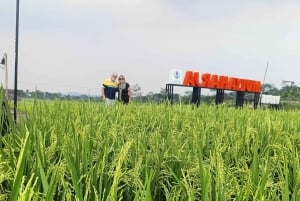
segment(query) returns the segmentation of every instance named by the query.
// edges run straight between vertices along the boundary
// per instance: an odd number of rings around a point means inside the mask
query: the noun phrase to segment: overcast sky
[[[140,84],[144,95],[150,91],[159,92],[169,80],[169,69],[193,70],[202,73],[207,72],[217,74],[263,81],[267,61],[269,66],[265,82],[274,84],[280,88],[281,80],[290,80],[299,85],[300,63],[300,1],[262,0],[221,0],[217,1],[189,0],[20,0],[19,53],[18,88],[32,91],[36,89],[53,92],[76,92],[95,95],[99,95],[102,82],[114,72],[125,75],[131,85]],[[12,0],[0,0],[0,60],[5,51],[8,55],[9,81],[9,88],[14,88],[15,22],[16,2]],[[3,83],[5,76],[0,76]]]

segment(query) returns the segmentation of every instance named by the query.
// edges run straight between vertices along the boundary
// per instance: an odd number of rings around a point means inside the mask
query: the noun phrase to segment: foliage
[[[19,93],[22,98],[35,98],[45,100],[54,100],[58,99],[63,100],[79,100],[97,102],[101,101],[100,96],[89,96],[84,94],[78,95],[72,95],[68,94],[56,93],[45,92],[37,90],[33,92],[25,92],[19,89]],[[296,86],[293,81],[291,85],[284,83],[281,89],[279,89],[273,84],[266,83],[262,87],[262,92],[265,94],[281,96],[281,100],[286,101],[293,101],[300,102],[300,90],[298,86]],[[133,84],[131,87],[134,93],[133,101],[138,102],[146,103],[144,102],[160,103],[166,101],[166,92],[164,88],[161,88],[160,92],[157,93],[149,91],[146,95],[142,95],[142,91],[141,87],[137,84]],[[176,103],[181,103],[190,104],[192,97],[192,90],[184,92],[184,94],[180,94],[174,93],[173,101]],[[215,101],[215,95],[208,95],[202,94],[201,97],[201,103],[205,103],[209,104]],[[226,91],[226,94],[230,97],[235,97],[237,92],[233,91]],[[290,107],[289,104],[284,104],[288,108]],[[215,90],[211,89],[212,94],[213,94]],[[295,107],[298,108],[300,107],[296,105]],[[294,108],[293,106],[290,108]],[[234,98],[230,99],[233,100]]]
[[[97,103],[76,101],[42,101],[37,100],[21,105],[27,114],[26,118],[20,119],[17,125],[12,127],[11,133],[1,138],[3,145],[0,149],[0,195],[2,200],[153,200],[292,200],[299,200],[300,176],[299,168],[300,130],[297,111],[284,111],[237,109],[224,106],[201,106],[197,108],[187,105],[176,104],[172,106],[165,104],[140,104],[132,103],[126,106],[120,104],[110,107]]]

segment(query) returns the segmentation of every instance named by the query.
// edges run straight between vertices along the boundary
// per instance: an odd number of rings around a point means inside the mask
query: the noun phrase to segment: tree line
[[[46,92],[38,90],[30,92],[29,91],[19,90],[19,97],[24,98],[33,98],[51,100],[59,99],[66,100],[76,100],[97,101],[101,101],[100,93],[99,96],[90,96],[86,94],[78,94],[74,95],[70,94],[65,94],[58,92],[56,93]],[[264,94],[280,96],[281,100],[292,101],[300,101],[300,88],[294,83],[296,82],[291,82],[283,81],[281,87],[282,88],[278,88],[273,84],[267,83],[262,85],[262,93]],[[132,87],[134,94],[133,100],[137,102],[153,102],[157,103],[162,102],[166,100],[166,92],[163,87],[159,92],[153,92],[151,91],[144,95],[141,88],[138,84],[134,84]],[[182,94],[174,93],[174,102],[179,101],[185,103],[189,103],[192,97],[192,90],[188,90]],[[209,102],[214,101],[215,95],[202,95],[200,100],[203,102]],[[234,98],[236,92],[228,91],[225,93],[230,97]],[[211,90],[210,94],[214,94],[215,90]]]

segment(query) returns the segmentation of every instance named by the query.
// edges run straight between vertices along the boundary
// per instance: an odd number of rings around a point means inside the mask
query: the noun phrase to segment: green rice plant
[[[203,158],[201,148],[199,150],[199,156],[198,161],[199,167],[198,172],[199,170],[199,177],[201,188],[201,200],[206,201],[210,200],[211,199],[210,194],[211,190],[210,189],[211,183],[210,170],[210,166],[205,166]]]
[[[22,142],[22,147],[20,151],[20,154],[18,158],[16,167],[15,172],[14,178],[12,186],[12,190],[10,196],[10,200],[13,201],[18,200],[19,192],[20,188],[21,190],[22,179],[24,178],[23,174],[24,174],[26,159],[26,158],[29,153],[30,145],[29,136],[29,132],[27,132],[23,144]]]
[[[23,104],[22,109],[26,114],[11,130],[10,134],[0,139],[4,146],[0,148],[0,186],[1,196],[6,200],[10,195],[13,200],[28,198],[35,200],[160,200],[234,200],[238,201],[251,200],[299,200],[299,168],[300,128],[297,111],[252,110],[248,108],[238,109],[222,106],[202,105],[198,108],[181,104],[168,105],[164,104],[146,104],[132,103],[128,105],[117,104],[110,108],[100,103],[73,101],[34,101]]]
[[[21,188],[18,190],[20,190],[19,192],[18,201],[25,201],[38,199],[38,198],[35,194],[34,188],[37,182],[37,179],[35,179],[34,183],[32,183],[34,178],[36,177],[33,174],[30,179],[28,181],[26,185],[26,186],[23,187],[23,185],[25,182],[24,178],[23,176],[22,184]]]

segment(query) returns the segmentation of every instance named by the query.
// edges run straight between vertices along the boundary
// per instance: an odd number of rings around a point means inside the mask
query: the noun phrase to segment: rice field
[[[248,108],[238,109],[222,106],[202,105],[198,108],[190,105],[144,104],[131,103],[127,106],[120,104],[108,108],[100,103],[61,101],[36,101],[19,104],[19,108],[27,114],[25,118],[20,119],[17,125],[13,125],[9,134],[1,137],[0,158],[0,200],[36,200],[85,201],[102,200],[115,201],[119,200],[132,201],[188,201],[199,200],[208,201],[212,200],[221,201],[227,200],[246,201],[251,200],[300,201],[300,171],[299,164],[300,134],[299,111],[252,110]]]

